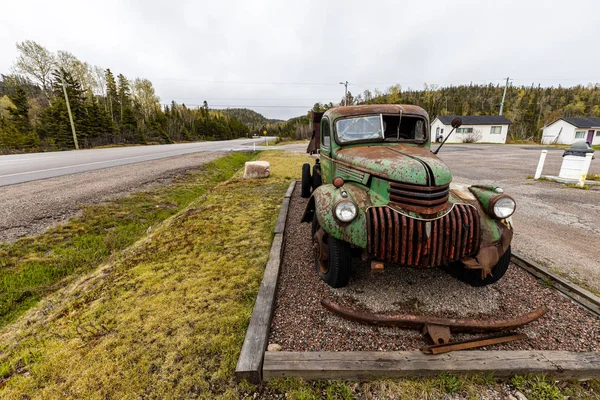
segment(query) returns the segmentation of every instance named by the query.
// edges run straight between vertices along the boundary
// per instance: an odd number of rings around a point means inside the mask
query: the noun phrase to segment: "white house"
[[[505,143],[507,136],[509,126],[512,122],[503,116],[459,116],[462,120],[462,126],[456,129],[448,139],[446,143],[484,142],[485,143]],[[452,131],[451,122],[456,116],[451,116],[439,116],[435,118],[431,125],[431,135],[432,141],[440,142]]]
[[[543,129],[541,144],[571,144],[575,141],[585,141],[592,145],[600,145],[600,118],[596,117],[591,117],[587,118],[581,117],[570,117],[566,118],[560,118],[545,126]]]

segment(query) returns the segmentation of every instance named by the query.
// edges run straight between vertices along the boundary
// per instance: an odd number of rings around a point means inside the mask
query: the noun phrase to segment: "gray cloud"
[[[395,1],[320,1],[298,2],[272,1],[222,1],[218,2],[172,1],[87,2],[79,1],[25,1],[5,3],[0,17],[0,73],[8,72],[16,57],[15,43],[28,39],[35,40],[52,51],[68,50],[84,61],[101,66],[130,77],[146,77],[152,80],[163,103],[173,100],[192,105],[208,100],[211,105],[248,106],[272,118],[287,118],[302,114],[316,102],[337,102],[343,96],[343,87],[337,82],[348,79],[352,93],[398,83],[404,88],[422,88],[424,83],[443,85],[491,82],[501,84],[503,77],[510,76],[515,84],[570,85],[600,81],[597,39],[600,35],[600,25],[586,16],[598,15],[600,3],[592,1],[501,1],[429,1],[417,2]]]

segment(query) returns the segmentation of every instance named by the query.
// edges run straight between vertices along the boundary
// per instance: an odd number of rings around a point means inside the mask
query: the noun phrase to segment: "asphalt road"
[[[0,156],[0,186],[3,186],[59,176],[136,163],[200,152],[215,152],[247,150],[253,146],[253,142],[260,144],[266,139],[243,139],[224,141],[200,142],[180,144],[140,146],[83,150],[73,151],[11,155]],[[271,136],[268,140],[275,140]]]

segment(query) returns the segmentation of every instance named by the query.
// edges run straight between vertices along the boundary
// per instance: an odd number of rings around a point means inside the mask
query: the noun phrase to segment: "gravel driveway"
[[[556,291],[538,282],[530,275],[512,264],[504,279],[493,285],[482,288],[474,288],[460,282],[438,269],[421,270],[387,266],[384,272],[371,277],[368,264],[355,258],[350,283],[346,288],[332,289],[319,279],[314,269],[310,244],[310,224],[299,223],[307,200],[300,197],[297,188],[292,197],[288,217],[283,261],[269,343],[282,345],[282,350],[297,351],[356,351],[360,350],[387,351],[420,349],[427,344],[419,331],[396,328],[368,326],[345,320],[326,311],[319,303],[324,298],[373,312],[422,314],[446,317],[481,318],[502,318],[523,314],[545,304],[551,311],[537,321],[517,330],[530,336],[528,340],[493,346],[494,349],[516,349],[600,351],[600,318],[591,315]],[[475,336],[463,334],[454,336],[454,341]]]
[[[0,241],[11,242],[23,236],[39,234],[48,228],[67,220],[78,213],[82,205],[104,201],[146,188],[150,185],[161,182],[167,182],[174,177],[224,155],[224,152],[204,152],[109,168],[1,187],[0,189]]]

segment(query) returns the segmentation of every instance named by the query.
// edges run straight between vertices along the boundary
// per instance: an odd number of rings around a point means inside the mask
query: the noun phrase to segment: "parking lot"
[[[600,285],[600,186],[591,186],[589,190],[568,187],[558,183],[543,181],[535,181],[527,178],[534,175],[542,147],[522,145],[445,145],[438,155],[451,168],[454,178],[453,182],[472,184],[490,184],[502,187],[506,193],[514,197],[517,203],[517,210],[514,215],[515,235],[513,241],[513,249],[542,264],[599,293]],[[542,175],[558,175],[562,159],[563,149],[549,149]],[[597,156],[592,162],[590,173],[600,174],[600,161]]]

